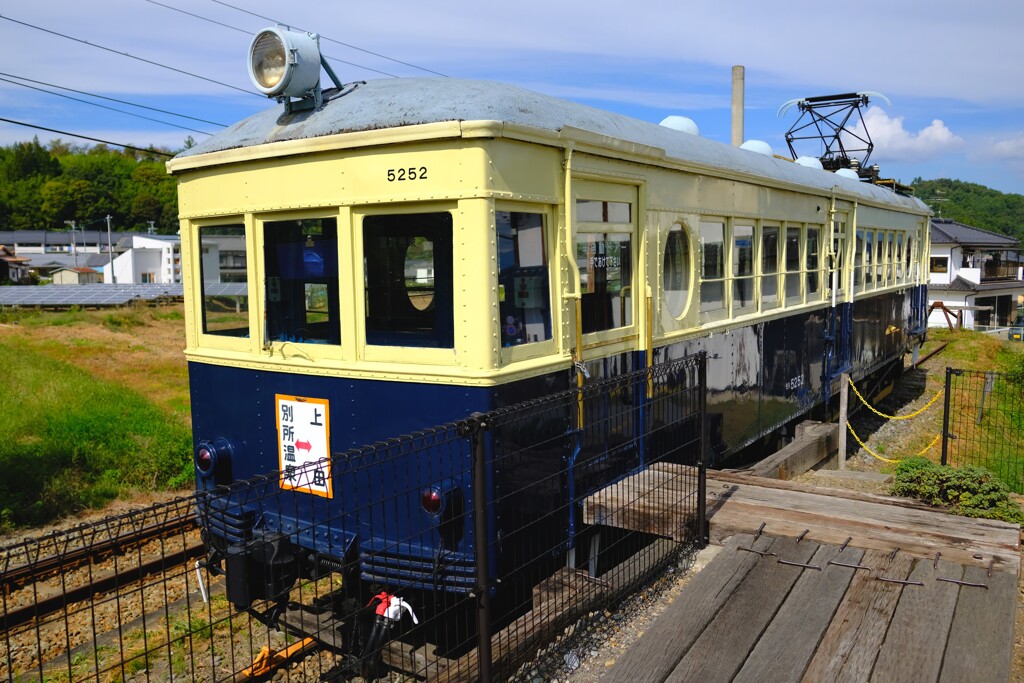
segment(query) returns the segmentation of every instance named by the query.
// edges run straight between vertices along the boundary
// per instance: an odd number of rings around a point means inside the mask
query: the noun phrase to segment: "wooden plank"
[[[653,470],[649,468],[601,490],[585,498],[583,504],[583,521],[588,524],[597,524],[644,532],[666,537],[682,542],[691,538],[697,506],[696,468],[680,467],[667,470]]]
[[[855,501],[803,491],[786,491],[749,484],[731,484],[726,491],[728,495],[726,505],[732,500],[814,514],[830,514],[880,527],[909,528],[939,535],[962,539],[973,538],[983,542],[1003,546],[1012,551],[1019,552],[1019,526],[993,520],[982,520],[956,516],[933,510],[923,510],[890,506],[881,502]]]
[[[782,563],[778,560],[806,564],[818,548],[817,544],[808,541],[798,542],[794,539],[778,539],[771,549],[778,557],[763,556],[708,626],[692,645],[666,680],[666,683],[709,683],[731,681],[784,601],[790,590],[803,573],[816,571]]]
[[[765,490],[746,485],[715,507],[709,503],[709,523],[713,537],[727,536],[736,532],[748,532],[764,521],[796,529],[796,535],[809,528],[813,539],[823,543],[840,543],[851,534],[862,547],[880,547],[879,543],[886,541],[913,553],[920,558],[933,557],[937,550],[952,560],[964,564],[982,563],[986,565],[994,557],[997,567],[1017,572],[1019,568],[1019,532],[1014,526],[1010,529],[979,526],[976,521],[941,513],[901,510],[880,505],[872,507],[878,509],[850,509],[841,501],[832,501],[826,496],[818,496],[819,500],[813,500],[806,494],[764,495]],[[769,532],[781,536],[795,535],[776,526]],[[912,512],[916,519],[901,517],[900,512]],[[977,553],[984,555],[982,560],[971,559]]]
[[[808,683],[823,683],[845,681],[859,683],[868,680],[903,588],[901,584],[887,583],[876,579],[881,576],[888,578],[907,579],[914,559],[906,553],[898,554],[890,563],[888,555],[869,549],[861,560],[863,565],[876,568],[869,571],[857,571],[848,590],[807,669],[802,680]]]
[[[828,564],[832,560],[854,565],[859,564],[864,554],[860,548],[849,547],[841,552],[837,546],[827,545],[820,547],[809,563],[823,567],[822,571],[805,571],[801,576],[735,678],[738,683],[783,683],[799,681],[813,656],[849,586],[856,569]]]
[[[990,578],[984,568],[966,567],[963,581],[986,584],[989,588],[961,587],[949,634],[940,681],[944,683],[956,681],[1007,681],[1010,677],[1017,590],[1017,576],[1009,572],[995,571]]]
[[[933,558],[936,551],[942,552],[943,556],[961,564],[986,564],[994,558],[997,566],[1016,573],[1019,556],[983,543],[972,545],[970,540],[936,536],[911,529],[889,528],[821,514],[812,515],[778,508],[770,508],[735,502],[719,510],[710,519],[710,531],[712,543],[737,533],[750,533],[762,523],[766,523],[765,532],[779,537],[795,537],[809,529],[807,538],[822,544],[840,545],[852,535],[851,546],[891,551],[897,547],[919,559]],[[976,554],[982,554],[982,560],[974,559]]]
[[[662,612],[645,635],[618,660],[603,679],[604,683],[634,683],[665,680],[686,652],[760,559],[758,554],[739,550],[740,545],[767,552],[775,540],[763,535],[755,541],[751,536],[741,535],[730,540],[710,564],[693,577],[680,597]]]
[[[936,581],[936,577],[962,578],[963,567],[952,562],[919,560],[909,580],[920,581],[924,586],[908,586],[903,591],[873,671],[871,681],[878,683],[887,683],[893,681],[931,683],[938,680],[951,622],[957,600],[958,588],[956,584]]]
[[[582,595],[599,585],[590,577],[586,571],[562,567],[551,576],[533,587],[533,607],[538,607],[548,601],[569,601],[577,599],[577,595]]]
[[[836,489],[805,484],[798,482],[756,477],[742,472],[721,470],[708,472],[708,485],[723,486],[729,484],[742,484],[786,491],[794,491],[826,495],[830,498],[879,503],[891,506],[930,512],[943,511],[914,499],[840,489]],[[1003,522],[995,521],[995,524],[1005,526],[1016,526]],[[659,464],[651,465],[651,469],[667,467]]]

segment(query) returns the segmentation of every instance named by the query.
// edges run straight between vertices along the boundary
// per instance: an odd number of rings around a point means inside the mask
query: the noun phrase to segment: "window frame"
[[[701,215],[699,223],[699,252],[700,256],[699,279],[699,322],[703,325],[728,320],[730,316],[731,298],[731,280],[729,276],[731,267],[731,256],[730,247],[732,236],[729,218],[715,215]],[[705,226],[721,226],[721,242],[720,267],[718,275],[711,277],[706,277],[707,255],[707,246],[719,242],[705,241]],[[704,287],[708,283],[721,285],[721,306],[717,308],[705,308],[703,299]]]
[[[187,262],[190,267],[190,272],[196,274],[189,289],[189,295],[193,303],[190,321],[195,333],[195,347],[204,351],[212,350],[254,353],[259,350],[262,331],[258,322],[262,304],[254,284],[257,280],[256,264],[251,262],[250,256],[253,252],[253,220],[251,214],[240,215],[235,214],[215,217],[191,220],[188,225],[189,235]],[[204,294],[201,270],[202,253],[200,235],[203,228],[218,227],[243,224],[243,239],[246,255],[246,281],[248,296],[248,321],[247,325],[249,332],[247,336],[232,336],[209,334],[204,330],[203,319],[204,303],[203,298]]]
[[[467,342],[460,337],[458,322],[453,315],[453,347],[396,346],[369,344],[366,337],[366,303],[364,285],[366,278],[364,232],[364,222],[367,217],[376,216],[409,215],[440,213],[449,213],[452,221],[452,301],[453,311],[459,308],[463,293],[457,284],[462,276],[459,265],[460,234],[462,227],[459,205],[455,202],[417,202],[405,204],[386,204],[351,207],[350,225],[352,276],[345,283],[350,286],[351,315],[356,360],[374,363],[397,363],[407,366],[411,364],[457,366],[457,353]]]
[[[638,332],[639,328],[640,304],[638,294],[645,296],[641,281],[641,264],[639,259],[644,236],[639,229],[640,213],[640,189],[637,185],[605,180],[592,180],[575,178],[571,200],[572,208],[571,252],[568,256],[574,263],[574,287],[579,293],[581,304],[583,294],[577,256],[580,235],[627,235],[630,245],[629,282],[620,284],[620,302],[625,295],[622,291],[628,289],[629,302],[628,306],[629,324],[587,332],[582,331],[582,319],[575,322],[581,329],[583,351],[618,343],[630,343],[639,348]],[[630,210],[629,222],[606,222],[580,221],[577,216],[577,208],[580,202],[628,203]]]
[[[759,229],[758,250],[757,262],[758,266],[759,283],[758,290],[760,311],[764,312],[782,308],[784,304],[783,278],[779,276],[784,272],[780,265],[784,251],[785,224],[781,221],[762,221]],[[766,232],[775,231],[775,262],[774,271],[765,273],[765,258],[767,254],[765,238]],[[774,301],[768,301],[765,297],[765,283],[774,279]]]
[[[251,216],[250,239],[247,243],[247,256],[256,262],[249,264],[250,314],[253,314],[253,291],[258,301],[255,313],[256,320],[249,327],[259,333],[251,335],[257,348],[283,359],[300,358],[306,361],[333,360],[344,360],[352,357],[353,351],[350,347],[351,335],[346,328],[346,322],[352,320],[348,315],[347,298],[352,294],[347,285],[351,280],[341,269],[352,260],[348,258],[346,229],[348,225],[347,217],[335,205],[299,211],[257,213]],[[340,327],[338,344],[311,343],[270,339],[265,315],[267,310],[267,275],[265,261],[265,232],[269,223],[332,218],[336,222],[337,240],[337,295],[339,299],[338,323]]]
[[[549,339],[507,347],[499,345],[500,364],[504,366],[530,359],[550,355],[556,352],[560,334],[561,325],[557,300],[558,287],[555,270],[558,258],[556,209],[552,205],[496,200],[493,207],[494,212],[500,211],[541,214],[543,222],[543,236],[549,299],[548,304],[550,317],[551,335]],[[494,297],[494,310],[500,318],[500,304],[498,300],[498,278],[500,263],[495,250]],[[497,242],[497,227],[496,223],[491,226]]]
[[[678,322],[683,322],[691,312],[695,300],[699,300],[699,291],[695,284],[700,281],[696,266],[697,246],[698,242],[694,239],[687,220],[680,218],[672,221],[664,233],[664,239],[657,263],[659,276],[661,300],[661,307],[669,319]],[[682,234],[684,241],[684,261],[683,265],[687,271],[683,274],[682,306],[678,314],[673,310],[668,301],[666,282],[667,282],[667,273],[665,269],[665,259],[670,241],[674,233]]]

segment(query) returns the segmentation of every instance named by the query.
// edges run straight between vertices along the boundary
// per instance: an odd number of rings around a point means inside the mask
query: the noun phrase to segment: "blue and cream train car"
[[[179,181],[180,228],[187,309],[187,345],[199,489],[286,469],[289,455],[302,462],[573,386],[706,350],[712,459],[723,459],[828,401],[844,371],[860,382],[896,363],[924,333],[928,207],[887,189],[657,125],[497,83],[413,78],[372,81],[325,92],[320,108],[262,111],[184,152],[167,165]],[[314,426],[302,437],[288,431],[299,421]],[[330,480],[307,494],[329,496]]]

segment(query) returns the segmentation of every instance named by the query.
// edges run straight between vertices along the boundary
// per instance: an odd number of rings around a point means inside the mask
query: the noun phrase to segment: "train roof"
[[[775,179],[825,191],[837,187],[845,194],[928,213],[928,207],[915,198],[896,195],[891,190],[732,146],[637,119],[501,83],[450,78],[397,78],[368,81],[326,103],[322,110],[285,113],[282,107],[275,107],[248,117],[176,156],[178,160],[211,153],[281,142],[434,123],[461,121],[493,121],[526,126],[572,137],[566,129],[575,129],[663,150],[666,156],[690,164]],[[176,165],[173,160],[168,164],[173,172]]]

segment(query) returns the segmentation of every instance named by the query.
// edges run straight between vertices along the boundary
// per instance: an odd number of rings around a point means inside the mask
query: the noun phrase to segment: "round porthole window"
[[[663,267],[663,274],[665,305],[673,317],[678,318],[682,316],[686,310],[689,298],[690,266],[690,252],[688,236],[684,228],[678,223],[671,227],[665,245]]]

